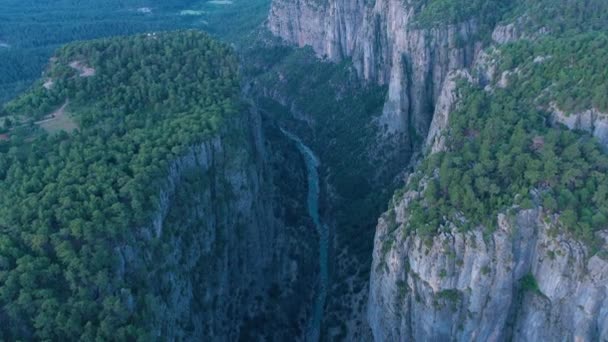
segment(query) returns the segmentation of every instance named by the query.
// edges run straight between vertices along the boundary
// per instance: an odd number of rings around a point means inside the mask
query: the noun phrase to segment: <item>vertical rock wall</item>
[[[556,235],[556,219],[545,215],[541,207],[525,210],[516,209],[514,215],[498,215],[499,228],[493,233],[485,236],[481,228],[463,234],[455,226],[434,237],[427,238],[408,233],[403,228],[409,219],[408,206],[422,194],[410,191],[380,219],[377,231],[370,289],[368,317],[376,341],[605,341],[608,336],[608,261],[592,254],[588,247],[565,234]],[[604,231],[597,236],[608,243],[608,232]]]
[[[274,0],[269,17],[268,27],[272,33],[297,46],[311,46],[319,56],[335,61],[350,58],[363,79],[390,86],[383,116],[379,122],[388,133],[402,135],[404,143],[413,144],[420,143],[427,135],[435,105],[444,81],[450,71],[470,66],[480,45],[476,41],[478,29],[475,19],[456,25],[450,25],[434,28],[420,28],[416,21],[415,7],[404,4],[402,0],[352,1],[347,0],[325,1],[299,0]]]
[[[261,125],[257,113],[250,113],[230,122],[221,133],[198,145],[190,147],[181,157],[173,161],[169,167],[164,189],[159,195],[159,208],[150,226],[139,230],[138,239],[116,249],[119,267],[117,276],[127,280],[128,284],[145,284],[148,295],[143,299],[137,296],[137,288],[122,290],[126,301],[145,306],[152,335],[161,340],[234,340],[264,337],[273,340],[282,340],[303,334],[300,325],[309,314],[313,287],[307,285],[314,281],[316,262],[309,255],[316,255],[316,243],[314,231],[286,225],[281,214],[282,210],[270,171],[270,151],[265,150]]]

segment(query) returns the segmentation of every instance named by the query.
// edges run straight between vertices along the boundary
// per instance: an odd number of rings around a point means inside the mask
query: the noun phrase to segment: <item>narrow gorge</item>
[[[321,328],[329,283],[329,227],[321,221],[319,210],[319,202],[320,190],[318,169],[321,164],[313,151],[307,146],[296,136],[282,129],[281,130],[284,134],[297,145],[297,147],[305,161],[307,174],[308,188],[307,200],[308,212],[314,223],[319,240],[319,253],[318,257],[319,269],[318,285],[316,287],[315,297],[310,322],[307,327],[306,340],[315,341],[320,339]]]

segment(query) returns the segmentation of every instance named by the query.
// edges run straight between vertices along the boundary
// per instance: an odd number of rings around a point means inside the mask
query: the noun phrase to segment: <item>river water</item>
[[[329,244],[329,231],[327,226],[321,220],[319,210],[319,203],[320,189],[318,169],[320,165],[319,160],[310,148],[303,143],[300,138],[289,132],[282,129],[283,134],[293,141],[304,158],[307,170],[308,186],[307,205],[309,214],[314,224],[320,240],[319,247],[319,264],[320,268],[319,281],[319,286],[315,295],[312,317],[311,317],[307,331],[306,341],[319,341],[321,328],[321,323],[323,319],[325,302],[326,302],[329,279],[328,254]]]

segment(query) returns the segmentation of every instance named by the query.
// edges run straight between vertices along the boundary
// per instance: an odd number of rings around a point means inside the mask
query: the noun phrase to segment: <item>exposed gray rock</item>
[[[497,65],[497,61],[500,57],[499,52],[496,48],[491,47],[480,51],[479,52],[476,57],[473,65],[471,73],[475,76],[476,80],[480,85],[485,86],[486,91],[492,91],[492,84],[497,77],[498,69]]]
[[[596,255],[592,256],[586,246],[565,234],[556,234],[557,221],[555,217],[547,217],[540,208],[525,210],[516,210],[514,215],[498,215],[499,228],[492,234],[485,236],[481,228],[464,233],[452,226],[440,228],[441,233],[427,240],[413,233],[406,233],[403,228],[408,222],[408,204],[419,199],[420,193],[408,192],[379,222],[376,236],[368,312],[368,318],[377,341],[572,341],[602,341],[608,338],[608,262]],[[524,278],[537,281],[538,290],[524,288],[521,283]]]
[[[515,41],[521,38],[521,33],[519,29],[519,26],[514,23],[510,23],[505,25],[498,25],[494,30],[492,34],[492,38],[494,42],[499,44],[503,44]]]
[[[445,150],[445,138],[443,134],[448,126],[450,113],[455,109],[458,100],[457,83],[459,80],[463,80],[471,82],[472,78],[468,72],[464,70],[459,70],[450,73],[444,83],[443,88],[437,102],[433,116],[433,119],[427,136],[426,145],[430,149],[429,154],[440,152]]]
[[[597,138],[600,143],[604,148],[608,148],[608,113],[603,113],[594,108],[580,112],[574,113],[567,113],[559,109],[556,104],[552,104],[551,109],[553,114],[552,117],[555,122],[560,123],[566,126],[570,129],[582,130],[590,133]]]
[[[149,226],[137,229],[137,240],[115,248],[117,277],[130,280],[125,284],[144,284],[149,289],[147,298],[136,297],[137,288],[119,290],[125,307],[143,306],[148,310],[151,336],[159,340],[249,340],[253,329],[256,337],[280,340],[298,335],[297,323],[300,318],[309,314],[313,287],[308,285],[314,280],[316,262],[308,257],[315,254],[314,230],[308,234],[286,226],[276,214],[279,210],[268,169],[259,118],[255,112],[232,120],[218,135],[190,148],[169,164],[165,183],[158,197],[158,206]],[[251,323],[257,319],[265,323]]]
[[[390,86],[384,113],[379,122],[390,133],[404,133],[408,141],[426,137],[436,101],[443,86],[443,82],[450,71],[469,67],[481,45],[476,43],[474,36],[478,29],[475,19],[459,24],[427,29],[418,28],[415,24],[416,14],[413,7],[406,5],[400,0],[380,0],[373,2],[358,0],[313,1],[309,0],[274,0],[272,6],[268,23],[269,30],[287,42],[299,46],[311,46],[318,55],[336,61],[346,58],[351,58],[360,75],[365,79]]]

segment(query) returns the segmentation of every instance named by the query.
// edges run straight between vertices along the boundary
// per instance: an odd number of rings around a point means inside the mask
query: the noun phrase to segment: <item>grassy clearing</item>
[[[78,125],[74,121],[70,114],[68,112],[64,112],[59,116],[49,120],[39,123],[40,127],[42,128],[50,134],[54,134],[63,131],[70,133],[78,128]]]
[[[61,107],[52,113],[46,118],[40,121],[36,122],[40,127],[50,134],[54,134],[63,131],[70,133],[79,127],[75,122],[72,117],[67,110],[69,102],[67,100]]]

